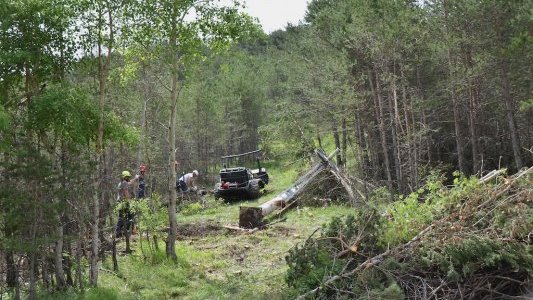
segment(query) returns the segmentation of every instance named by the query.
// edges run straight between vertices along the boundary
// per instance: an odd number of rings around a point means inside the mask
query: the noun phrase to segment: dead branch
[[[350,271],[339,274],[331,277],[318,287],[299,296],[295,299],[305,299],[315,294],[326,286],[327,286],[340,279],[344,278],[349,277],[359,272],[380,264],[387,257],[391,254],[396,253],[400,253],[408,249],[424,235],[434,227],[435,223],[427,227],[423,230],[411,240],[405,244],[386,251],[378,255],[368,259],[364,262],[359,265],[354,269]]]
[[[506,171],[505,167],[504,169],[496,170],[494,170],[490,172],[481,178],[479,180],[480,184],[481,182],[482,184],[487,182],[501,174],[505,172]]]
[[[259,230],[259,228],[257,227],[250,229],[243,228],[235,226],[227,225],[222,226],[222,227],[227,229],[244,233],[251,234]]]

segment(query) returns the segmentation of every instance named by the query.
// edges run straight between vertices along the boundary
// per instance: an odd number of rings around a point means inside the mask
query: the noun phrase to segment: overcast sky
[[[304,18],[308,0],[244,0],[247,7],[244,11],[250,15],[258,18],[261,25],[266,33],[270,33],[276,30],[285,28],[288,22],[296,26]]]

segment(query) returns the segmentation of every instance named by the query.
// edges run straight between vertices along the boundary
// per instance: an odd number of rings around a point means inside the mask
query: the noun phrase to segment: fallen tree
[[[338,148],[328,156],[321,150],[314,150],[319,160],[311,169],[297,180],[294,184],[272,199],[264,203],[257,207],[253,207],[241,206],[239,216],[239,226],[243,228],[254,228],[263,226],[263,218],[275,211],[292,205],[297,197],[303,193],[316,176],[324,171],[327,171],[333,174],[344,188],[350,202],[356,203],[358,199],[365,199],[364,194],[358,191],[357,197],[353,190],[353,186],[350,182],[331,160],[340,150]]]

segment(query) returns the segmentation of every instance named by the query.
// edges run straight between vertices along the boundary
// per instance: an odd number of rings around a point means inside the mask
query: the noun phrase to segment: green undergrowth
[[[527,177],[514,181],[500,177],[483,185],[475,178],[467,178],[457,173],[451,187],[443,186],[444,178],[435,172],[428,179],[426,185],[406,196],[399,196],[395,202],[387,204],[377,192],[370,203],[357,212],[344,217],[334,217],[327,225],[323,226],[317,236],[307,240],[290,250],[286,258],[288,266],[286,281],[289,287],[287,294],[294,297],[321,286],[320,292],[315,297],[319,299],[369,298],[376,299],[423,299],[428,292],[440,299],[450,299],[462,296],[477,299],[499,296],[519,296],[533,274],[533,258],[530,233],[533,226],[533,210],[531,182]],[[330,277],[343,273],[351,274],[324,285]],[[383,258],[364,264],[369,258],[377,257],[386,252]],[[411,246],[405,247],[415,236],[419,237]],[[360,269],[349,273],[360,265]],[[423,235],[418,234],[427,228]]]
[[[68,300],[72,299],[87,300],[112,299],[120,299],[118,290],[113,288],[101,287],[93,287],[86,289],[83,293],[79,293],[75,290],[70,290],[62,292],[58,292],[44,293],[38,294],[37,299],[44,300]]]
[[[401,195],[397,196],[397,201],[390,204],[378,206],[378,209],[382,211],[383,219],[379,221],[380,231],[380,236],[377,242],[382,246],[387,246],[389,247],[404,243],[411,239],[434,220],[442,217],[457,206],[462,200],[480,192],[481,187],[475,177],[467,178],[458,173],[454,179],[454,185],[450,188],[446,188],[443,184],[445,178],[437,172],[433,172],[428,177],[425,185],[421,187],[417,190],[405,196]],[[375,202],[380,202],[376,198]]]
[[[273,299],[286,299],[287,284],[284,279],[287,268],[284,260],[285,254],[298,243],[303,241],[319,227],[333,217],[348,214],[347,207],[332,206],[325,208],[302,208],[285,214],[286,220],[278,223],[265,230],[258,231],[252,235],[221,228],[206,229],[199,224],[214,222],[208,218],[202,218],[201,215],[187,216],[188,224],[197,224],[197,228],[205,229],[179,239],[177,243],[178,262],[168,261],[164,253],[164,245],[161,241],[159,246],[161,250],[152,252],[143,257],[138,240],[134,243],[135,253],[119,257],[120,273],[104,271],[100,273],[100,288],[114,293],[102,299]],[[230,224],[238,221],[238,204],[223,206],[222,210],[234,210]],[[102,265],[105,270],[111,270],[112,266],[109,260]],[[185,221],[180,217],[180,224],[183,225]]]

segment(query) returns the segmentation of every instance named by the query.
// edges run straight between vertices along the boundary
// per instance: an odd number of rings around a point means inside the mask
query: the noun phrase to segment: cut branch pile
[[[310,206],[326,206],[332,202],[351,203],[351,197],[348,191],[339,179],[333,173],[328,170],[324,170],[315,176],[309,184],[308,187],[299,194],[298,199],[299,205]],[[358,196],[353,196],[359,201],[356,201],[354,206],[360,206],[366,198],[360,194],[358,189],[353,188],[350,190],[356,192]],[[353,186],[352,182],[348,183]]]
[[[532,253],[533,231],[533,184],[531,176],[533,167],[520,172],[509,178],[498,177],[503,171],[494,171],[479,180],[474,190],[449,202],[447,207],[409,241],[391,248],[385,247],[368,247],[379,238],[379,231],[373,231],[368,219],[358,222],[347,221],[345,226],[330,225],[329,233],[325,232],[322,237],[308,242],[288,256],[289,277],[296,276],[288,285],[297,286],[305,278],[306,270],[302,263],[297,261],[296,256],[321,257],[313,254],[327,252],[331,257],[330,265],[324,268],[330,275],[321,280],[318,285],[301,293],[298,299],[316,298],[363,297],[378,297],[394,295],[415,299],[527,299],[525,292],[533,275],[533,257]],[[374,228],[385,222],[386,216],[376,221],[374,217]],[[360,226],[355,235],[349,226]],[[313,262],[315,268],[320,268],[320,264]]]

